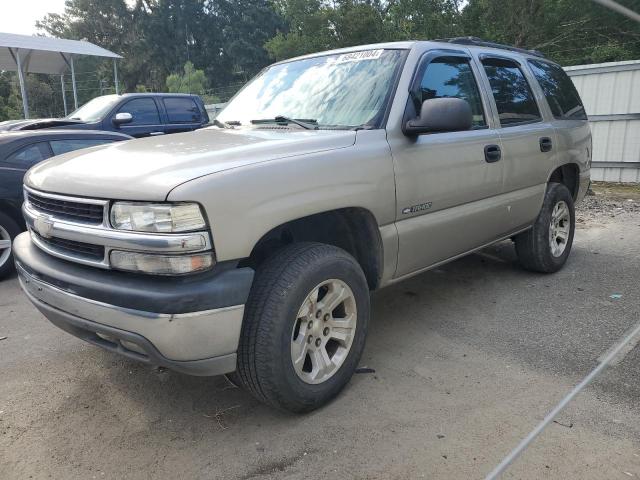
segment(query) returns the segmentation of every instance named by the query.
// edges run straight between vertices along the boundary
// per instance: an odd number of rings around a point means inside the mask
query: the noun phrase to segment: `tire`
[[[519,262],[525,269],[537,272],[548,273],[556,272],[563,267],[570,253],[575,231],[575,215],[573,199],[569,191],[565,185],[557,183],[550,183],[547,188],[541,210],[536,221],[531,229],[516,236],[515,241],[516,250]]]
[[[297,413],[309,412],[327,403],[339,393],[351,378],[358,364],[364,347],[368,326],[370,303],[368,286],[364,273],[354,258],[343,250],[333,246],[315,243],[300,243],[285,247],[258,267],[246,307],[240,341],[236,375],[245,389],[262,402],[280,409]],[[294,357],[299,360],[294,368]],[[345,300],[336,304],[343,295]],[[341,328],[350,324],[354,328]],[[326,301],[338,306],[326,305]]]
[[[21,232],[21,229],[17,223],[11,217],[0,211],[0,280],[7,277],[14,272],[14,265],[13,256],[11,252],[11,246],[8,248],[3,248],[6,244],[3,242],[10,241],[10,246],[16,236]]]

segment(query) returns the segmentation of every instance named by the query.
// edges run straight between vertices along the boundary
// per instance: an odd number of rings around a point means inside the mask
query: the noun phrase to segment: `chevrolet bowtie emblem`
[[[41,237],[46,238],[50,238],[53,230],[53,222],[45,217],[37,217],[34,221],[34,229]]]

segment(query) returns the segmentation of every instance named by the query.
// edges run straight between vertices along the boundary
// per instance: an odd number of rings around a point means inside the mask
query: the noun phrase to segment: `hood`
[[[48,192],[97,198],[162,201],[175,186],[202,176],[276,159],[348,147],[355,143],[356,131],[332,130],[253,129],[223,129],[211,127],[192,132],[132,140],[79,150],[55,157],[39,164],[29,170],[25,177],[25,185]]]
[[[20,120],[0,122],[0,131],[23,130],[35,130],[80,124],[84,124],[85,122],[78,120],[63,118],[45,118],[41,119],[36,119]]]

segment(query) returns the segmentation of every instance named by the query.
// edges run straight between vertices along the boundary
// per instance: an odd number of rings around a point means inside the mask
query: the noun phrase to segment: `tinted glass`
[[[167,112],[169,123],[190,123],[199,122],[201,118],[200,112],[197,106],[193,100],[189,98],[167,98],[163,100]]]
[[[486,125],[480,94],[477,84],[468,61],[463,59],[441,58],[433,61],[427,66],[420,85],[420,93],[421,97],[416,109],[419,111],[423,102],[427,99],[453,97],[465,100],[470,104],[472,110],[474,127],[481,127]]]
[[[251,125],[251,120],[268,119],[281,115],[297,119],[314,120],[322,128],[351,128],[363,125],[380,126],[391,94],[396,72],[401,63],[403,51],[377,49],[313,57],[274,65],[252,80],[224,109],[216,119],[222,122],[237,122],[241,125]]]
[[[529,62],[531,69],[541,88],[546,98],[554,117],[558,119],[587,119],[586,114],[580,98],[576,89],[573,83],[563,69],[559,66],[540,61],[530,60]]]
[[[27,168],[32,165],[47,158],[40,146],[40,144],[34,144],[22,148],[12,154],[7,158],[7,162]]]
[[[501,125],[505,126],[539,120],[541,118],[539,110],[530,87],[521,69],[516,65],[510,62],[488,60],[483,63],[495,100],[499,115]]]
[[[155,102],[152,98],[139,98],[127,102],[123,106],[119,108],[117,113],[130,113],[133,118],[132,122],[124,125],[151,125],[160,124],[159,114]]]
[[[64,140],[54,140],[49,142],[51,146],[54,155],[59,155],[68,152],[80,149],[112,142],[112,140],[92,139],[66,139]]]

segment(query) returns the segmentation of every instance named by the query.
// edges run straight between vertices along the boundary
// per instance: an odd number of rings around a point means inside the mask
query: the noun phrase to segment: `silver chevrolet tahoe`
[[[510,237],[523,267],[536,272],[556,272],[568,260],[574,234],[574,204],[582,199],[589,185],[591,137],[585,112],[576,90],[562,69],[536,52],[469,39],[368,45],[315,54],[281,62],[266,68],[232,99],[212,126],[195,132],[135,140],[66,154],[33,167],[26,175],[23,213],[29,230],[15,239],[13,251],[22,287],[33,304],[54,324],[79,338],[134,359],[195,375],[227,374],[260,400],[288,411],[307,412],[324,404],[340,392],[355,371],[364,348],[370,312],[369,293]]]

